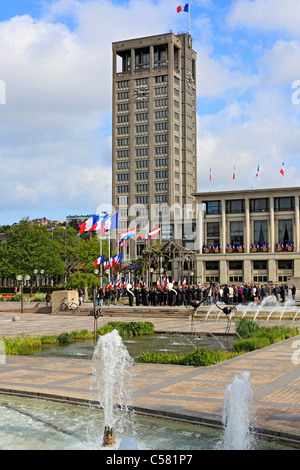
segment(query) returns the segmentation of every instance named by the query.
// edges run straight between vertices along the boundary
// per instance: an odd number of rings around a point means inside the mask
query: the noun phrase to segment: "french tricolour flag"
[[[118,227],[118,212],[111,217],[106,216],[106,217],[102,219],[101,223],[99,224],[98,225],[97,229],[99,230],[100,227],[100,233],[102,233],[110,230],[111,229],[117,229]]]
[[[79,230],[79,235],[84,232],[87,231],[91,231],[95,230],[95,228],[100,219],[100,215],[97,215],[90,218],[80,225],[79,226],[80,232]]]
[[[187,3],[188,4],[178,6],[177,9],[177,13],[182,12],[188,12],[189,10],[189,4]]]
[[[284,161],[282,164],[282,167],[280,171],[281,175],[284,176]]]

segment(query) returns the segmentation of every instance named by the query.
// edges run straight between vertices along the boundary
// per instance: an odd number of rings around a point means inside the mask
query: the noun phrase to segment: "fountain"
[[[254,417],[252,400],[253,398],[253,393],[250,384],[250,372],[243,372],[242,374],[234,376],[233,382],[227,386],[224,396],[223,415],[224,435],[222,441],[224,450],[250,450],[255,447],[255,443],[253,435],[251,431],[253,424]]]
[[[131,384],[133,377],[132,367],[133,362],[117,330],[112,332],[100,337],[94,351],[92,367],[90,406],[85,415],[84,408],[72,411],[69,405],[61,405],[49,402],[32,405],[22,398],[0,397],[0,408],[2,419],[2,426],[0,426],[0,448],[24,449],[41,448],[48,445],[55,449],[72,448],[106,449],[110,448],[118,450],[161,449],[219,449],[246,450],[254,448],[258,443],[254,442],[252,431],[253,424],[252,397],[249,371],[234,377],[232,384],[227,386],[224,396],[223,419],[224,430],[222,439],[218,432],[198,428],[191,423],[187,425],[170,421],[166,424],[157,422],[141,422],[139,418],[135,418],[132,408]],[[87,440],[83,440],[83,429],[86,429]],[[139,435],[138,443],[134,436]]]
[[[96,403],[103,411],[104,417],[103,447],[112,446],[115,444],[115,431],[123,434],[127,432],[134,433],[131,388],[131,382],[133,377],[132,370],[133,361],[128,352],[117,330],[111,332],[99,337],[93,356],[93,363],[91,385],[91,393],[95,395],[95,400],[91,399],[91,408],[93,407],[92,403]]]

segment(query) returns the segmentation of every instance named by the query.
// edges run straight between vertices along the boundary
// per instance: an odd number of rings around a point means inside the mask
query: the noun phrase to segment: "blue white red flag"
[[[94,262],[94,266],[96,266],[102,264],[104,260],[104,255],[100,255]]]
[[[100,219],[100,215],[96,215],[86,220],[85,222],[80,225],[79,226],[79,235],[84,232],[87,231],[94,231]]]
[[[187,3],[188,4],[178,6],[177,9],[177,13],[182,12],[189,12],[189,4]]]
[[[118,227],[118,212],[111,217],[106,217],[102,219],[98,225],[98,228],[95,229],[98,230],[100,229],[100,233],[103,233],[111,229],[117,229]]]

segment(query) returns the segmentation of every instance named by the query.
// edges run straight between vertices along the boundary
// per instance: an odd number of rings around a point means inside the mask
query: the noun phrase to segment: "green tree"
[[[64,265],[59,253],[57,244],[51,238],[51,234],[45,227],[31,222],[27,219],[23,219],[18,226],[12,228],[12,230],[6,233],[6,242],[0,245],[0,273],[2,277],[15,277],[19,274],[25,275],[27,274],[32,275],[34,269],[44,269],[46,276],[52,277],[64,274]]]
[[[100,286],[100,280],[99,276],[97,276],[91,273],[81,273],[77,272],[77,273],[72,274],[67,281],[67,287],[70,287],[74,289],[79,289],[79,288],[83,290],[87,287],[89,289],[98,286]]]
[[[78,272],[85,272],[92,273],[94,269],[94,262],[100,253],[100,242],[97,235],[93,233],[88,236],[78,236],[78,232],[74,228],[66,226],[68,227],[56,227],[53,231],[53,241],[57,243],[60,256],[64,263],[66,273],[68,277],[73,273]],[[104,257],[108,257],[108,240],[102,240],[102,251]]]

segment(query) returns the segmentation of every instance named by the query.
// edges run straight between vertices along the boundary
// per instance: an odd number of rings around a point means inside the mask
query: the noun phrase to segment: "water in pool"
[[[89,409],[88,407],[65,404],[42,400],[0,395],[0,411],[1,415],[0,430],[0,450],[87,450],[92,449],[103,450],[102,445],[103,414],[99,411]],[[141,417],[136,417],[135,421],[137,441],[139,450],[214,450],[219,448],[222,432],[217,430],[196,425],[155,418]],[[288,449],[271,443],[258,442],[258,448],[263,449]],[[122,436],[116,435],[116,448],[118,448]]]
[[[230,349],[235,337],[210,337],[202,336],[196,337],[192,335],[187,336],[175,334],[156,334],[158,335],[140,336],[133,338],[127,338],[123,339],[124,344],[127,348],[129,353],[133,359],[137,359],[142,352],[166,352],[180,354],[187,354],[194,349],[203,347],[217,349]],[[40,350],[30,353],[30,355],[68,357],[84,359],[92,359],[94,348],[94,340],[86,340],[69,344],[56,346],[47,346]]]
[[[31,449],[42,450],[81,449],[102,449],[103,414],[99,411],[91,410],[87,407],[66,405],[49,401],[4,396],[0,396],[0,410],[1,414],[0,433],[0,450],[27,450]],[[220,438],[220,433],[191,424],[188,425],[172,421],[140,417],[135,419],[136,433],[138,437],[138,449],[195,449],[208,448],[213,449],[217,444]],[[116,435],[116,447],[118,448],[121,436]]]

